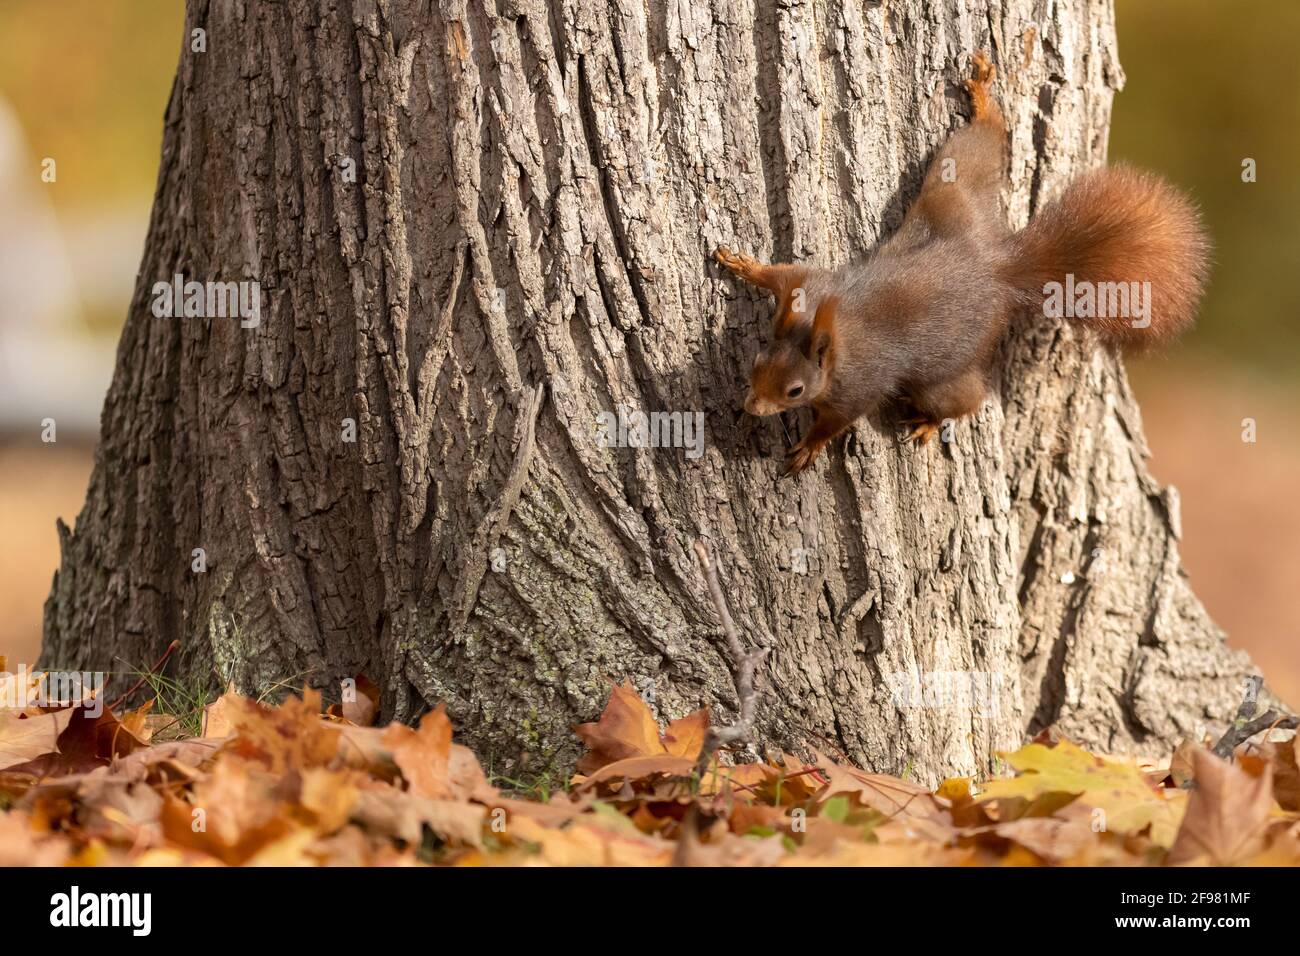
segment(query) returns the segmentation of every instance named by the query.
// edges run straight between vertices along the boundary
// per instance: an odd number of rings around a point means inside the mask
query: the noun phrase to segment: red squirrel
[[[897,232],[864,261],[833,270],[798,264],[763,264],[720,247],[715,260],[748,283],[771,291],[777,299],[772,344],[756,356],[744,410],[762,417],[811,404],[816,416],[810,431],[789,452],[784,475],[796,475],[810,465],[827,443],[889,399],[903,396],[915,410],[905,441],[927,442],[945,421],[973,413],[984,400],[997,347],[1016,310],[1029,307],[1081,319],[1111,344],[1139,350],[1170,340],[1193,321],[1208,269],[1209,243],[1193,204],[1156,175],[1121,166],[1084,173],[1015,234],[1004,225],[999,199],[1007,134],[1004,118],[989,92],[996,73],[985,55],[975,55],[973,77],[965,82],[973,104],[972,122],[950,136],[933,158],[921,189]]]

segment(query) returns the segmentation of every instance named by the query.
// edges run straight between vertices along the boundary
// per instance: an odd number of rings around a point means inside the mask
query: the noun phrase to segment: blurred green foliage
[[[1300,1],[1282,0],[1230,3],[1219,0],[1116,0],[1120,58],[1128,81],[1116,98],[1110,144],[1110,160],[1128,160],[1162,173],[1190,190],[1199,202],[1216,247],[1214,272],[1198,326],[1176,354],[1231,363],[1276,379],[1300,373],[1300,139]],[[1242,182],[1242,163],[1247,157],[1257,161],[1256,183]]]
[[[50,194],[61,215],[70,209],[151,196],[157,173],[164,115],[181,47],[184,12],[183,0],[1,0],[0,13],[0,91],[16,112],[35,160],[50,156],[58,162],[58,188]]]

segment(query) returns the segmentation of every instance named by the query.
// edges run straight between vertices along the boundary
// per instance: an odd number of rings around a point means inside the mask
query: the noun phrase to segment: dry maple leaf
[[[1289,811],[1300,811],[1300,766],[1297,759],[1297,744],[1300,740],[1299,734],[1286,741],[1265,743],[1262,748],[1263,753],[1273,766],[1273,796],[1283,809]]]
[[[1098,839],[1086,820],[1049,817],[1026,817],[1020,819],[997,823],[987,827],[965,831],[978,839],[985,834],[1011,841],[1029,850],[1048,863],[1059,864],[1077,855],[1087,843]]]
[[[0,710],[0,770],[16,767],[59,750],[59,738],[74,717],[75,707],[51,713],[30,715],[12,710]]]
[[[670,722],[662,738],[662,742],[666,750],[670,755],[695,761],[702,750],[709,727],[709,709],[704,707],[686,716]]]
[[[1150,826],[1152,839],[1162,846],[1170,846],[1177,828],[1181,807],[1180,801],[1168,799],[1163,790],[1153,785],[1135,762],[1098,758],[1069,741],[1062,739],[1055,747],[1030,744],[1013,753],[1000,754],[1019,774],[1014,778],[989,781],[976,799],[980,803],[1003,798],[1021,798],[1031,801],[1056,793],[1075,795],[1083,804],[1101,811],[1097,824],[1109,832],[1130,833]]]
[[[1201,747],[1191,755],[1195,782],[1182,823],[1168,857],[1168,863],[1175,864],[1203,860],[1219,867],[1246,863],[1264,848],[1264,835],[1274,803],[1272,793],[1272,767],[1267,761],[1256,757],[1241,756],[1236,763],[1227,763]]]
[[[243,706],[240,702],[243,698],[237,693],[233,680],[222,695],[204,708],[204,713],[201,736],[205,738],[225,738],[234,734],[235,728],[232,716],[234,710]]]
[[[695,760],[688,758],[663,754],[662,755],[628,758],[605,765],[581,781],[575,791],[580,793],[602,783],[614,780],[641,780],[656,775],[689,776],[694,769]]]
[[[229,715],[235,738],[227,747],[246,758],[259,760],[273,773],[282,774],[290,770],[303,770],[308,767],[328,765],[337,754],[339,735],[330,732],[321,717],[320,693],[305,687],[301,698],[290,695],[279,707],[272,707],[244,698],[231,701]]]
[[[668,755],[694,761],[700,753],[708,727],[708,709],[704,708],[670,723],[667,731],[662,737],[652,712],[629,681],[614,687],[605,708],[597,721],[574,726],[573,730],[587,745],[589,752],[579,761],[577,768],[580,774],[591,774],[607,764],[627,759]]]
[[[365,775],[349,770],[333,770],[321,767],[306,768],[300,775],[301,782],[298,795],[298,804],[310,814],[317,829],[326,833],[338,830],[347,823],[359,797],[359,789],[368,779]]]
[[[385,729],[382,739],[400,770],[411,792],[418,795],[437,799],[452,796],[449,780],[449,767],[452,743],[452,729],[443,704],[439,704],[436,709],[424,715],[417,731],[396,722]]]
[[[674,844],[660,837],[643,834],[632,827],[625,831],[618,831],[578,820],[562,829],[550,829],[527,817],[512,819],[505,835],[514,843],[529,846],[522,854],[507,854],[495,859],[491,856],[484,857],[484,862],[540,863],[557,866],[665,866],[673,859]]]
[[[838,794],[854,795],[862,804],[890,817],[897,816],[933,818],[943,809],[928,789],[913,782],[883,774],[872,773],[839,764],[819,752],[814,752],[817,758],[817,766],[829,780],[827,786],[818,793],[816,798],[820,804]]]
[[[160,819],[166,839],[175,846],[206,853],[235,866],[246,861],[263,847],[295,828],[289,816],[288,807],[277,792],[280,776],[263,771],[257,764],[223,755],[215,763],[210,774],[193,786],[188,802],[169,796],[164,798]]]

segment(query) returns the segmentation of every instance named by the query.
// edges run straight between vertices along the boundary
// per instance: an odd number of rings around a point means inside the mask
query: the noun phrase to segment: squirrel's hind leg
[[[1000,127],[1003,122],[1002,115],[990,92],[996,75],[996,69],[983,51],[974,54],[972,58],[973,75],[965,81],[965,86],[971,98],[973,111],[972,121],[995,121]]]
[[[1002,115],[990,92],[995,70],[982,52],[973,59],[973,76],[965,82],[974,103],[972,122],[954,132],[939,149],[932,160],[920,193],[907,216],[908,221],[919,217],[928,224],[933,233],[947,236],[986,232],[990,227],[997,230],[1001,221],[999,195],[1005,174],[1006,129]]]
[[[975,412],[982,403],[987,391],[986,381],[982,369],[975,369],[944,382],[912,390],[910,397],[917,414],[913,417],[902,420],[901,424],[914,427],[901,440],[905,443],[918,440],[923,446],[941,429],[946,421],[959,419]]]

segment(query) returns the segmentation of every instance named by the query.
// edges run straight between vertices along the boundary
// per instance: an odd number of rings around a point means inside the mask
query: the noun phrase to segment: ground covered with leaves
[[[630,685],[615,686],[599,720],[573,728],[587,747],[574,775],[554,791],[489,777],[472,751],[453,742],[453,728],[442,707],[426,715],[416,730],[400,724],[373,727],[372,689],[364,685],[353,700],[322,713],[320,695],[309,690],[274,707],[230,692],[203,708],[190,736],[175,736],[177,718],[153,714],[154,704],[116,714],[111,707],[4,707],[2,701],[30,699],[29,687],[0,686],[0,865],[828,865],[1300,865],[1300,782],[1295,741],[1240,746],[1228,761],[1189,741],[1160,766],[1090,754],[1066,740],[1040,739],[1002,757],[1007,775],[986,780],[948,779],[933,791],[908,780],[864,771],[815,751],[802,758],[777,752],[760,762],[726,765],[701,754],[710,728],[706,709],[661,725]]]

